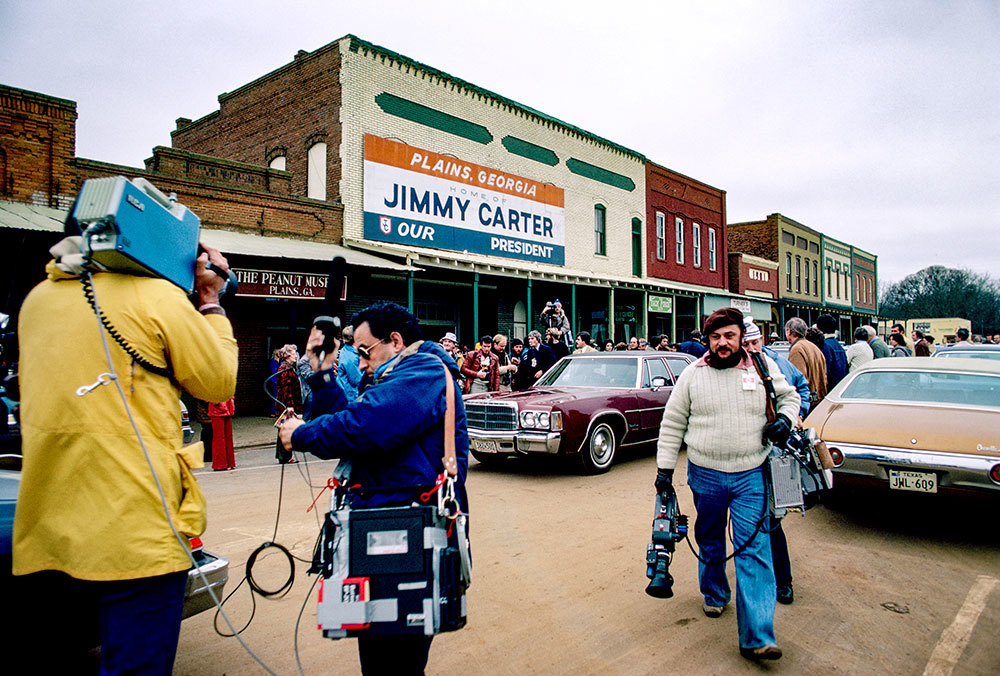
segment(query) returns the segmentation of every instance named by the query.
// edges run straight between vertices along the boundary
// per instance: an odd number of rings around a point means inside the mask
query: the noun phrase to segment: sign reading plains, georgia
[[[372,135],[364,135],[364,237],[369,239],[451,251],[467,252],[561,265],[565,262],[564,190],[560,188]]]

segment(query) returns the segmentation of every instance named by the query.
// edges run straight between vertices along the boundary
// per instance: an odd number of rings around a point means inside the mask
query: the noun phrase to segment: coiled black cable
[[[164,355],[167,365],[166,367],[157,366],[143,357],[136,349],[132,347],[110,322],[96,304],[94,291],[91,280],[90,275],[82,275],[80,279],[83,286],[84,294],[89,304],[99,319],[100,323],[115,342],[139,365],[150,372],[173,380],[173,371],[170,366],[169,359]],[[85,258],[84,266],[89,267],[89,258]]]

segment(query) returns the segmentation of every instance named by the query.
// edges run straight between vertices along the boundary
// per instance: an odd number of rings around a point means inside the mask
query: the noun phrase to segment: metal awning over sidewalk
[[[5,201],[0,201],[0,227],[5,227],[17,229],[50,232],[62,232],[63,224],[68,212],[50,207]]]
[[[247,233],[210,229],[202,229],[201,234],[202,242],[227,254],[234,253],[257,256],[306,260],[330,260],[336,256],[343,256],[349,265],[396,271],[416,271],[420,269],[365,252],[329,243],[272,237],[264,237]]]

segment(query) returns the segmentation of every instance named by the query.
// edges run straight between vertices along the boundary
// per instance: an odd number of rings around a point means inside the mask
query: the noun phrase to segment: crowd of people
[[[454,332],[446,332],[439,342],[445,352],[454,359],[459,368],[459,382],[464,393],[521,391],[530,387],[560,358],[572,353],[627,351],[659,351],[682,352],[700,359],[709,349],[707,336],[697,329],[689,331],[682,342],[672,342],[668,334],[653,335],[648,339],[633,335],[626,341],[594,341],[590,333],[584,331],[574,334],[567,314],[558,299],[547,303],[538,319],[545,330],[532,330],[524,338],[510,337],[505,334],[484,335],[471,347],[461,343]],[[837,318],[824,313],[811,326],[799,317],[789,318],[784,327],[784,340],[791,344],[786,361],[800,371],[808,383],[812,402],[817,402],[846,375],[872,359],[887,357],[930,356],[934,350],[935,337],[913,330],[908,341],[903,324],[894,324],[884,341],[870,324],[857,328],[849,345],[841,344]],[[275,412],[291,407],[299,414],[308,406],[311,396],[307,379],[312,373],[309,353],[300,356],[295,345],[287,344],[273,352],[268,390],[272,397]],[[356,399],[363,385],[351,328],[346,327],[337,376],[350,401]],[[957,345],[971,344],[967,329],[958,329]],[[774,343],[782,339],[773,331],[768,342],[761,333],[761,343]],[[1000,344],[1000,335],[986,337],[985,342]],[[210,431],[205,446],[212,447]],[[221,457],[226,458],[223,444]]]

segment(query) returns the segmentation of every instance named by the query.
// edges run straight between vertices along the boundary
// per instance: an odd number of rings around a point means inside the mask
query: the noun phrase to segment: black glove
[[[655,482],[655,486],[657,493],[660,493],[672,490],[672,478],[674,471],[673,469],[662,469],[658,468]]]
[[[791,431],[792,425],[791,421],[783,414],[779,414],[773,422],[767,425],[764,429],[764,438],[770,441],[778,447],[784,447],[787,443]]]

